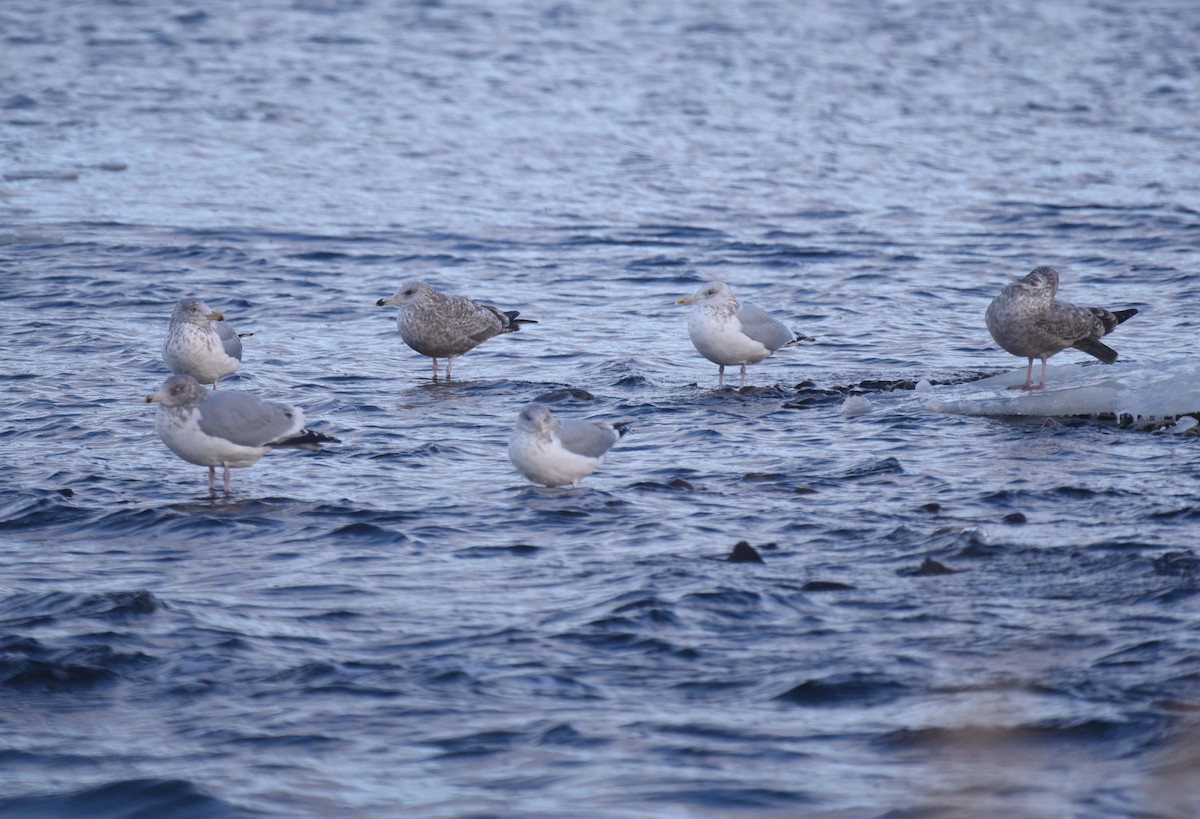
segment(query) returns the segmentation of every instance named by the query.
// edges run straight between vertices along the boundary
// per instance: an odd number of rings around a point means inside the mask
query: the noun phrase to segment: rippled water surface
[[[1066,298],[1142,311],[1111,337],[1126,362],[1185,357],[1196,346],[1200,228],[1200,7],[1191,2],[530,3],[267,0],[258,4],[7,0],[0,8],[0,263],[4,408],[0,413],[0,817],[435,816],[1192,817],[1200,800],[1200,615],[1197,604],[1200,461],[1194,436],[1153,434],[1089,420],[1014,421],[935,414],[912,388],[1024,367],[992,344],[982,314],[997,289],[1041,263],[1059,268]],[[318,453],[282,451],[234,474],[232,496],[209,498],[205,472],[167,452],[141,399],[166,377],[159,351],[174,301],[199,295],[249,332],[242,371],[222,385],[302,405],[314,426],[342,440]],[[517,310],[539,322],[457,360],[454,382],[435,384],[376,300],[413,278]],[[717,370],[692,349],[677,298],[716,278],[816,339],[749,368],[752,390],[717,390]],[[519,408],[539,396],[563,415],[635,422],[601,468],[576,489],[532,488],[509,465],[504,447]],[[744,539],[763,563],[725,560]]]

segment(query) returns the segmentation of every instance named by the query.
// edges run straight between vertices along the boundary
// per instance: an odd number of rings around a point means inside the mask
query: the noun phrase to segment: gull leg
[[[225,465],[223,478],[224,482],[224,492],[226,495],[230,494],[230,480],[231,474],[229,465]]]
[[[438,367],[437,358],[433,356],[432,360],[433,376],[433,381],[436,383],[438,380]]]
[[[1040,382],[1037,389],[1044,389],[1046,382],[1046,365],[1049,356],[1043,355],[1041,358],[1041,375]],[[1032,359],[1030,365],[1032,368]]]
[[[1024,385],[1014,385],[1009,387],[1009,389],[1014,389],[1029,390],[1033,389],[1032,384],[1032,370],[1034,358],[1029,356],[1028,361],[1026,379]]]
[[[723,387],[723,383],[724,365],[719,365],[719,387]]]
[[[209,469],[208,486],[210,495],[215,494],[215,466],[210,466]]]
[[[446,379],[447,381],[451,380],[451,375],[452,357],[447,357],[446,374]]]
[[[743,363],[740,369],[740,387],[745,388],[746,368],[747,364]]]

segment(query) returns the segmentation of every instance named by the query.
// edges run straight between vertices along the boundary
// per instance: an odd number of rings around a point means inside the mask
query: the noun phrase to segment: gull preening
[[[538,323],[533,320],[518,318],[518,311],[502,311],[495,306],[476,302],[462,296],[440,293],[425,282],[412,282],[398,289],[392,296],[379,299],[376,306],[393,305],[398,306],[397,327],[402,340],[415,351],[432,358],[434,382],[438,381],[438,358],[447,358],[445,377],[450,381],[452,359],[469,351],[483,342],[497,335],[518,331],[521,324]]]
[[[621,421],[611,423],[555,418],[548,407],[539,403],[532,403],[522,409],[508,447],[509,458],[516,468],[530,481],[548,487],[577,484],[601,464],[605,455],[627,431],[631,422]]]
[[[1078,349],[1106,363],[1115,363],[1119,354],[1099,340],[1139,311],[1133,308],[1113,311],[1097,307],[1083,307],[1055,299],[1060,276],[1052,267],[1040,266],[1027,275],[1006,286],[988,307],[985,318],[988,329],[997,344],[1011,354],[1028,358],[1028,365],[1025,383],[1010,388],[1028,390],[1045,388],[1047,359],[1068,347]],[[1041,359],[1041,380],[1034,386],[1032,379],[1033,362],[1036,357]]]
[[[266,454],[278,448],[320,449],[320,444],[339,440],[331,436],[304,428],[304,412],[290,405],[266,401],[246,392],[231,390],[209,392],[191,375],[176,375],[167,379],[159,392],[146,396],[145,401],[158,403],[155,424],[156,433],[172,452],[189,463],[209,467],[209,492],[215,492],[215,468],[223,466],[224,491],[228,494],[230,487],[230,467],[250,467]]]
[[[172,373],[191,376],[203,384],[211,384],[216,390],[218,380],[238,370],[242,355],[241,337],[252,333],[239,334],[225,321],[222,313],[212,310],[201,298],[181,298],[172,313],[162,352],[163,359]]]
[[[757,306],[739,302],[728,285],[722,282],[710,282],[691,295],[677,299],[676,304],[696,304],[687,326],[693,344],[701,355],[719,366],[719,386],[723,387],[724,370],[726,366],[740,365],[740,386],[745,387],[746,365],[764,360],[778,350],[809,338],[799,335]]]

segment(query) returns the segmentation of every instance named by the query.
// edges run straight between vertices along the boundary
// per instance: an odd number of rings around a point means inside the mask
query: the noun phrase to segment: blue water
[[[1157,435],[1090,420],[1012,421],[933,414],[910,389],[916,381],[957,382],[1021,366],[988,337],[982,314],[998,288],[1041,263],[1060,269],[1065,298],[1142,311],[1110,337],[1123,360],[1149,362],[1195,349],[1200,295],[1200,7],[1193,2],[671,2],[93,1],[6,0],[0,7],[0,453],[0,817],[504,816],[509,817],[1193,817],[1200,802],[1199,456],[1194,435]],[[342,440],[318,453],[281,451],[233,475],[233,495],[208,497],[206,470],[177,460],[157,439],[144,397],[167,375],[158,353],[174,301],[199,295],[247,332],[243,370],[222,385],[301,405],[314,426]],[[676,298],[718,278],[817,340],[750,367],[749,391],[716,390],[716,367],[694,353]],[[431,384],[429,363],[399,342],[392,312],[373,303],[415,277],[538,320],[457,360],[454,382]],[[530,487],[508,463],[504,446],[520,406],[541,396],[563,415],[635,421],[601,468],[575,490]],[[764,563],[725,560],[743,539]],[[851,395],[867,396],[872,412],[844,414]]]

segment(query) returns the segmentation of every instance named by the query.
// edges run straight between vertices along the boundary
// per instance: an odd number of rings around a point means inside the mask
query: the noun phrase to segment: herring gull
[[[438,381],[438,358],[447,358],[445,377],[450,380],[453,357],[461,355],[496,335],[518,331],[521,324],[538,323],[534,320],[520,319],[518,311],[502,311],[495,306],[476,302],[462,296],[440,293],[424,282],[411,282],[398,289],[392,296],[379,299],[376,306],[393,305],[398,306],[397,325],[402,340],[415,351],[432,358],[434,382]]]
[[[214,492],[216,466],[223,466],[224,492],[230,493],[230,467],[249,467],[275,448],[319,449],[321,443],[338,442],[337,438],[304,428],[304,416],[301,410],[293,406],[263,400],[249,393],[233,390],[209,392],[191,375],[174,375],[167,379],[159,392],[146,396],[145,402],[158,402],[155,423],[156,432],[171,451],[187,462],[209,467],[209,492]]]
[[[164,362],[173,373],[190,375],[200,382],[216,387],[219,380],[237,370],[242,356],[242,346],[239,334],[225,321],[222,313],[212,310],[201,298],[181,298],[172,313],[162,353]],[[253,335],[246,332],[240,336]]]
[[[1013,355],[1027,357],[1028,365],[1025,383],[1010,388],[1028,390],[1045,388],[1047,359],[1068,347],[1078,349],[1106,363],[1115,363],[1119,354],[1099,340],[1138,312],[1135,308],[1112,311],[1097,307],[1082,307],[1055,299],[1059,278],[1057,271],[1049,266],[1039,266],[1026,276],[1006,286],[987,308],[985,319],[990,333],[999,346]],[[1034,358],[1041,358],[1041,381],[1033,386],[1032,371]]]
[[[719,386],[724,386],[723,379],[725,366],[740,365],[740,386],[745,387],[746,365],[763,360],[781,348],[809,338],[799,335],[757,306],[739,302],[728,285],[722,282],[710,282],[691,295],[677,299],[676,304],[697,304],[689,320],[688,329],[693,345],[702,356],[719,365]]]
[[[631,421],[622,421],[610,423],[555,418],[548,407],[539,403],[531,403],[522,409],[508,447],[509,458],[516,468],[530,481],[548,487],[570,484],[574,486],[598,467],[609,450],[627,431]]]

